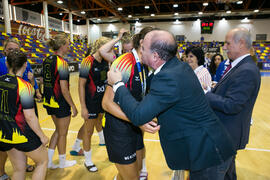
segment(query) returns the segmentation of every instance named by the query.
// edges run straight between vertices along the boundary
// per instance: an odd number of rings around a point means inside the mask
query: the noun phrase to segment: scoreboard
[[[214,23],[214,21],[204,20],[202,20],[201,23],[201,34],[212,34]]]

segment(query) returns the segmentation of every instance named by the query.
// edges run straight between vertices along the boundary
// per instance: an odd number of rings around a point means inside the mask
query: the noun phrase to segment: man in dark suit
[[[115,96],[114,101],[118,103],[123,111],[134,125],[139,126],[151,122],[153,118],[157,117],[160,128],[159,134],[162,148],[168,165],[171,169],[176,170],[186,169],[190,170],[190,180],[204,180],[209,179],[222,180],[224,175],[220,169],[229,167],[232,157],[236,153],[233,149],[231,138],[222,124],[211,109],[205,97],[198,79],[189,65],[178,60],[175,56],[177,49],[177,45],[172,34],[168,32],[159,30],[148,32],[143,41],[142,50],[142,62],[155,70],[153,79],[152,79],[149,92],[140,103],[136,101],[121,81],[122,77],[121,72],[111,69],[108,73],[108,82],[112,85],[115,92]]]
[[[212,90],[213,91],[207,93],[206,96],[213,110],[227,129],[231,136],[234,142],[234,146],[236,150],[244,149],[247,143],[249,138],[250,124],[252,112],[258,93],[260,86],[260,72],[249,53],[252,43],[251,36],[247,29],[241,28],[237,28],[228,32],[226,36],[224,48],[231,62],[231,69],[227,68],[221,79]],[[236,180],[235,159],[235,155],[226,175],[225,179]]]

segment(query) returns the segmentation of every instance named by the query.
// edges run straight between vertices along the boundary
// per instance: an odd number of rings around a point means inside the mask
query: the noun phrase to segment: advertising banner
[[[62,21],[58,19],[50,17],[48,17],[49,28],[58,30],[63,31],[62,25]]]
[[[13,21],[11,23],[12,34],[24,35],[28,36],[32,36],[37,39],[43,41],[45,41],[45,28],[40,26],[31,25],[26,23]],[[50,36],[53,36],[57,34],[59,32],[49,29],[49,32]]]
[[[263,70],[270,70],[270,63],[268,62],[263,62],[262,67]]]
[[[15,7],[16,15],[16,20],[27,22],[33,24],[41,25],[41,15],[38,13],[33,12],[28,10],[17,7]]]

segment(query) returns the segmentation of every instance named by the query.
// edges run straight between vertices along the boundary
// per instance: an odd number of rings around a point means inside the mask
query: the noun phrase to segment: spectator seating
[[[43,62],[43,59],[53,53],[54,52],[50,49],[49,49],[45,42],[39,41],[41,40],[36,39],[32,36],[21,35],[15,34],[8,34],[4,32],[0,32],[0,50],[2,54],[4,43],[4,41],[10,37],[12,37],[18,40],[21,44],[21,50],[27,53],[28,59],[31,64],[38,64]],[[71,43],[70,46],[70,51],[66,57],[64,58],[70,62],[81,62],[83,58],[84,58],[88,48],[88,44],[82,43],[77,42],[75,43]]]

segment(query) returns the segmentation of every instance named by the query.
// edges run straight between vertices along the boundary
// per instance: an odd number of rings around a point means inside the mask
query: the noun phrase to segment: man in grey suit
[[[139,126],[151,122],[153,118],[157,117],[160,128],[159,134],[162,148],[168,165],[171,169],[175,170],[190,169],[190,180],[222,180],[224,177],[223,169],[229,167],[232,157],[236,153],[234,152],[231,138],[225,128],[210,107],[206,99],[198,79],[189,65],[178,60],[175,56],[177,49],[177,44],[172,34],[166,31],[159,30],[155,30],[146,34],[142,46],[142,62],[155,70],[151,83],[149,92],[140,103],[136,101],[124,85],[122,81],[122,76],[119,71],[112,69],[108,73],[108,81],[113,87],[115,94],[114,101],[118,103],[123,111],[134,125]]]
[[[224,50],[227,51],[227,55],[231,62],[230,67],[226,69],[221,79],[211,91],[205,94],[213,110],[227,129],[233,140],[235,149],[237,150],[244,149],[247,143],[248,143],[251,117],[253,108],[259,91],[261,79],[259,70],[249,54],[252,43],[251,36],[248,30],[244,28],[236,28],[227,33],[225,40]],[[226,174],[225,179],[228,180],[237,180],[235,166],[235,156]]]

